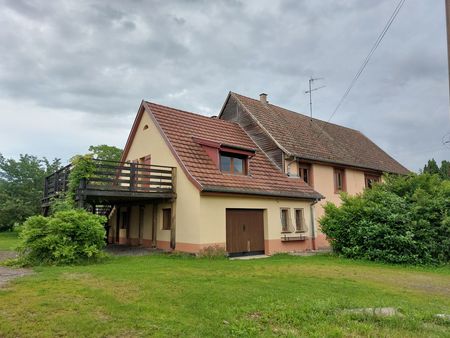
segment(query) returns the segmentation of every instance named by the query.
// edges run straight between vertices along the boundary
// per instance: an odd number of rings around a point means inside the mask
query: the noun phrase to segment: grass
[[[238,261],[197,259],[189,257],[164,255],[133,257],[114,257],[101,264],[69,267],[40,267],[35,269],[37,273],[14,281],[0,291],[0,337],[30,336],[109,337],[159,336],[179,337],[282,336],[338,337],[359,336],[420,337],[450,337],[450,324],[432,316],[437,313],[450,313],[450,267],[430,268],[402,267],[347,260],[331,256],[297,257],[282,255],[260,260]],[[384,318],[342,313],[341,309],[362,307],[397,307],[404,317]]]
[[[17,246],[19,242],[17,232],[0,232],[0,251],[13,251]]]

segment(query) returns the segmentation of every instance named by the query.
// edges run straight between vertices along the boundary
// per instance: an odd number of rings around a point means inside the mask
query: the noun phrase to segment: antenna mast
[[[311,77],[309,80],[309,90],[305,91],[305,94],[309,94],[310,115],[311,121],[312,119],[313,114],[312,97],[312,92],[320,89],[325,87],[325,85],[316,88],[312,88],[313,81],[322,80],[325,78],[315,78]]]

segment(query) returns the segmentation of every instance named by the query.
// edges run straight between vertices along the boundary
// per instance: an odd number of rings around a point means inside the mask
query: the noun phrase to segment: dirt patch
[[[0,266],[0,288],[6,285],[9,281],[14,279],[20,277],[32,274],[32,270],[28,269],[20,268],[15,269],[11,268],[3,267]]]
[[[342,313],[353,314],[360,314],[377,316],[382,317],[403,316],[396,308],[390,307],[387,307],[383,308],[366,308],[346,309],[342,310]]]
[[[17,257],[17,253],[14,251],[0,251],[0,262],[3,261],[10,259],[15,258]]]
[[[159,253],[163,252],[162,250],[158,249],[151,248],[139,246],[118,245],[114,244],[109,244],[106,248],[106,252],[112,255],[121,256],[139,256],[148,255],[152,253],[158,252]]]

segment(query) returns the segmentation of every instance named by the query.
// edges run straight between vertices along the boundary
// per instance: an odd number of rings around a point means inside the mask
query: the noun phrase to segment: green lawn
[[[10,251],[15,249],[18,244],[18,236],[17,232],[0,232],[0,251]]]
[[[71,267],[41,267],[35,269],[37,273],[14,281],[0,291],[0,337],[55,336],[100,337],[167,336],[171,337],[290,336],[337,337],[360,336],[425,337],[450,337],[450,323],[432,317],[437,313],[450,313],[450,268],[405,268],[345,260],[330,256],[303,257],[277,256],[266,259],[242,261],[210,260],[162,255],[134,257],[114,257],[101,264]],[[342,313],[341,309],[361,307],[397,307],[404,316],[399,318],[382,318]]]

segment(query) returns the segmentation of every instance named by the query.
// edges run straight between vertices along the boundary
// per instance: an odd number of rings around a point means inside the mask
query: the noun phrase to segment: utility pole
[[[309,94],[310,113],[310,117],[312,121],[313,112],[312,101],[312,92],[320,89],[325,87],[325,85],[316,88],[312,88],[313,81],[321,80],[324,78],[315,78],[311,77],[309,80],[309,90],[305,91],[305,94]],[[446,0],[449,1],[450,1],[450,0]]]
[[[446,14],[446,21],[447,35],[447,39],[448,65],[449,85],[449,96],[450,94],[450,0],[445,0]]]

